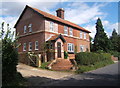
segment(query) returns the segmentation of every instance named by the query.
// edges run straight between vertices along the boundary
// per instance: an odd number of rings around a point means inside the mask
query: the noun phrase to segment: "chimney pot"
[[[62,8],[58,8],[60,9],[56,10],[57,14],[57,17],[59,17],[63,19],[64,19],[64,9]]]

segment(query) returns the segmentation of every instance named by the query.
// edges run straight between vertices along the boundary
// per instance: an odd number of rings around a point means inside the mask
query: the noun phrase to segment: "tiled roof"
[[[29,7],[41,14],[45,17],[48,18],[55,20],[68,25],[75,27],[79,29],[87,32],[89,33],[91,32],[87,30],[82,27],[80,27],[80,26],[73,23],[69,21],[62,19],[58,17],[45,12],[40,10],[39,9],[28,6]]]
[[[51,37],[48,41],[55,41],[60,38],[63,42],[67,42],[66,41],[62,35],[60,34],[61,35],[56,35]]]

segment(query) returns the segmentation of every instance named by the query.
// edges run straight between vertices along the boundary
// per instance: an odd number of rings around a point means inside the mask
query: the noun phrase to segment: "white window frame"
[[[50,24],[50,31],[53,32],[54,32],[54,22],[51,21]]]
[[[83,36],[83,33],[81,31],[80,33],[80,37],[82,40]]]
[[[72,43],[68,43],[67,45],[68,49],[67,47],[68,52],[74,52],[74,44]]]
[[[84,52],[84,47],[85,49],[84,45],[80,45],[80,52]]]
[[[29,32],[32,32],[32,24],[29,24],[28,29],[29,27]]]
[[[72,36],[73,36],[73,29],[71,28],[69,28],[69,35]]]
[[[23,43],[23,51],[26,51],[26,43]]]
[[[32,42],[29,42],[29,51],[32,51]]]
[[[24,32],[25,34],[27,30],[27,26],[25,24],[24,28]]]
[[[84,39],[86,39],[86,33],[84,33]]]
[[[64,26],[64,34],[67,35],[68,35],[68,27],[66,26]]]
[[[38,50],[39,46],[38,48],[39,45],[38,41],[35,41],[35,50]]]

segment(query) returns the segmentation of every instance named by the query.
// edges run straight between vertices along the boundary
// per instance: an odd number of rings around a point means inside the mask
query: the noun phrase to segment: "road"
[[[116,63],[111,65],[105,66],[107,67],[100,68],[96,70],[84,73],[84,74],[73,75],[69,77],[64,78],[60,80],[51,82],[51,83],[44,84],[41,86],[118,86],[119,82],[118,84],[119,80],[118,82],[118,62]]]

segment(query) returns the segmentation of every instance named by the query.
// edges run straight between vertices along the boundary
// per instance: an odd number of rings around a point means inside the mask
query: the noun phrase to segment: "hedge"
[[[77,53],[75,56],[75,59],[78,65],[93,65],[97,62],[104,61],[108,60],[106,61],[111,61],[111,54],[107,53],[100,53],[86,52],[79,52],[81,53]]]

